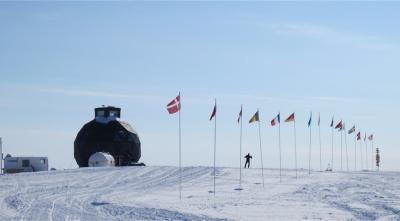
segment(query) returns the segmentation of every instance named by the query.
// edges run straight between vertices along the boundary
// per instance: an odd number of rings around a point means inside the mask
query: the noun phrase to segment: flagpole
[[[294,136],[295,152],[295,167],[296,175],[296,179],[298,178],[297,163],[297,153],[296,138],[296,123],[295,123],[296,121],[294,120],[294,125],[293,123],[294,127]]]
[[[2,143],[2,139],[0,136],[0,158],[1,156],[0,163],[0,174],[4,174],[3,171],[3,156]]]
[[[320,121],[320,113],[319,115],[319,120],[318,124],[319,130],[319,139],[320,155],[320,171],[322,171],[322,151],[321,136]]]
[[[343,171],[342,158],[342,154],[343,150],[342,152],[343,140],[342,142],[343,138],[342,139],[343,135],[343,125],[340,129],[341,135],[341,171]]]
[[[309,176],[311,173],[311,140],[312,136],[311,133],[312,131],[311,126],[311,122],[310,122],[309,126],[310,130],[309,133],[310,131],[309,142]],[[310,119],[311,120],[311,116]]]
[[[363,156],[362,151],[363,153],[362,148],[362,142],[360,138],[360,152],[361,166],[361,172],[363,169],[363,165],[364,167],[363,162],[363,157],[362,154]]]
[[[278,131],[279,145],[279,153],[280,157],[279,159],[280,161],[279,160],[280,164],[280,184],[282,181],[282,167],[281,160],[282,162],[281,146],[281,138],[280,123],[280,112],[278,112],[278,125],[279,123],[278,127]]]
[[[374,147],[373,143],[374,145],[373,136],[371,142],[372,142],[371,151],[372,157],[371,155],[372,159],[371,171],[373,171],[374,163],[374,155],[373,157],[374,153],[373,148]]]
[[[368,148],[367,145],[366,137],[365,135],[364,143],[365,147],[365,151],[366,163],[366,169],[368,172],[368,163],[369,159],[368,161],[367,151],[368,153],[367,148]]]
[[[331,153],[331,169],[333,172],[333,153],[334,139],[334,129],[332,124],[331,128],[332,134],[331,132],[332,138]],[[333,118],[332,121],[333,123]]]
[[[180,173],[179,180],[179,198],[181,201],[182,195],[182,174],[181,157],[181,120],[182,102],[181,93],[179,92],[180,103],[178,104],[180,105],[179,112],[179,175]]]
[[[241,186],[242,180],[242,176],[241,171],[242,163],[241,158],[242,160],[242,127],[243,123],[242,116],[238,116],[240,117],[240,154],[239,159],[240,163],[239,167],[240,173],[239,186],[241,190],[242,186],[242,184]],[[241,106],[241,110],[240,114],[242,114],[242,104]]]
[[[356,152],[356,146],[357,136],[355,136],[354,144],[355,152],[355,156],[354,154],[355,161],[354,165],[355,167],[355,171],[357,171],[357,167],[356,158],[357,158],[356,154],[357,150]],[[356,134],[355,130],[354,133]]]
[[[347,134],[345,129],[344,128],[345,132],[344,130],[345,141],[346,155],[346,161],[347,171],[349,171],[349,166],[348,153],[347,138]]]
[[[261,167],[262,173],[263,189],[264,187],[264,180],[263,165],[263,161],[262,148],[261,133],[260,124],[260,120],[258,120],[259,137],[260,150],[261,158]],[[259,110],[256,111],[259,113]]]
[[[216,136],[217,132],[216,134],[217,125],[216,127],[217,123],[217,114],[215,114],[214,119],[214,189],[213,193],[215,197],[215,193],[216,187],[215,189],[216,183]],[[216,98],[215,100],[215,109],[216,107]]]

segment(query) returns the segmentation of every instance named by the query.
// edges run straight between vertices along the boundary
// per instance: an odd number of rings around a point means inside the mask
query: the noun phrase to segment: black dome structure
[[[138,162],[141,156],[141,145],[138,134],[127,122],[119,120],[121,111],[122,109],[110,106],[104,107],[95,108],[95,119],[87,123],[83,127],[78,133],[74,142],[74,156],[79,167],[88,167],[88,161],[91,155],[97,152],[106,152],[110,154],[114,157],[116,166],[122,166],[134,164]]]

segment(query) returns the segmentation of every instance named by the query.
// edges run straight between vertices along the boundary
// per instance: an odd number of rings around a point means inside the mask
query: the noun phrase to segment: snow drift
[[[283,180],[279,184],[279,170],[265,170],[265,188],[262,188],[260,170],[256,169],[243,170],[242,191],[235,191],[238,186],[239,169],[229,168],[218,168],[216,193],[215,197],[207,191],[212,190],[213,169],[208,167],[187,167],[183,169],[183,197],[180,201],[178,193],[179,169],[175,167],[110,167],[106,168],[85,168],[61,171],[26,173],[0,176],[0,220],[169,220],[322,220],[400,220],[400,173],[392,172],[314,172],[309,176],[306,171],[300,171],[299,179],[295,179],[294,171],[285,170]]]

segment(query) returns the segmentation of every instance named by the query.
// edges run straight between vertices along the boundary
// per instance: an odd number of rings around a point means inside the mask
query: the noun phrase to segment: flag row
[[[169,103],[167,105],[167,110],[169,114],[173,114],[177,113],[180,109],[181,108],[180,99],[180,95],[179,95]],[[334,122],[334,117],[332,117],[332,120],[329,127],[333,127],[339,131],[345,130],[345,124],[342,120],[340,121],[336,124]],[[275,126],[281,122],[280,117],[280,113],[278,113],[270,122],[271,126]],[[255,114],[250,118],[249,123],[257,122],[260,121],[260,115],[258,109]],[[284,122],[290,123],[291,122],[295,122],[296,120],[295,113],[292,113],[286,118]],[[210,121],[216,116],[217,112],[217,106],[216,101],[209,119]],[[241,105],[240,111],[238,115],[237,122],[239,123],[241,119],[242,121],[243,109]],[[365,132],[364,137],[364,141],[367,139],[372,141],[374,137],[373,133],[372,135],[371,133],[367,138],[367,134]],[[348,134],[352,134],[352,133],[356,132],[356,128],[354,124],[354,126],[348,130]],[[312,123],[312,113],[310,113],[310,116],[307,124],[309,128],[310,127]],[[358,131],[357,135],[356,133],[357,140],[361,140],[361,131]],[[317,125],[320,126],[321,122],[319,114],[318,117]]]

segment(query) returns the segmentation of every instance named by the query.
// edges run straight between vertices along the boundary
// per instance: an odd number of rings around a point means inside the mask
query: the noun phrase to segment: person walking
[[[247,165],[247,168],[251,167],[250,166],[250,159],[252,159],[252,157],[249,152],[244,158],[246,158],[246,161],[244,167],[245,169]]]

